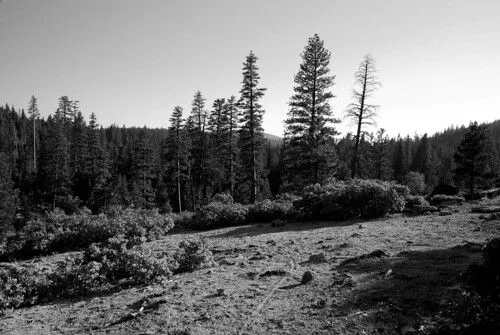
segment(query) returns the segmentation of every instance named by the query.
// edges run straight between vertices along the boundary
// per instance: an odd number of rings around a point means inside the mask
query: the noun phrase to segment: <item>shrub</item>
[[[44,276],[36,274],[34,271],[26,268],[12,266],[7,268],[0,268],[0,314],[6,309],[22,307],[35,304],[40,300],[41,292],[40,288],[47,286],[46,279]]]
[[[323,219],[344,220],[357,217],[361,217],[369,219],[380,217],[390,212],[400,211],[404,208],[405,202],[404,198],[401,194],[406,193],[407,188],[391,183],[382,181],[353,179],[348,181],[334,181],[324,186],[318,184],[306,187],[302,199],[293,203],[295,207],[304,211],[311,219]]]
[[[172,261],[167,260],[153,256],[150,252],[135,247],[137,241],[127,240],[120,236],[99,244],[93,244],[87,248],[82,256],[59,263],[57,269],[50,277],[56,291],[65,296],[81,296],[119,283],[136,284],[148,284],[169,277],[171,273]]]
[[[409,190],[410,190],[411,194],[418,195],[423,193],[426,187],[425,182],[424,175],[420,173],[412,171],[410,171],[404,176],[403,180],[405,185],[408,186]]]
[[[188,240],[180,243],[179,247],[179,251],[175,254],[174,258],[177,263],[177,269],[173,272],[178,273],[190,272],[203,267],[212,264],[213,258],[211,251],[207,247],[203,240]]]
[[[429,206],[429,204],[427,200],[422,196],[416,195],[418,196],[410,196],[406,197],[405,202],[405,208],[411,209],[416,206]]]
[[[430,197],[430,204],[436,206],[434,205],[439,205],[443,203],[449,203],[456,204],[464,202],[465,200],[462,196],[451,195],[437,194]]]
[[[48,213],[42,218],[29,221],[19,233],[17,239],[12,241],[8,249],[11,253],[16,251],[23,256],[29,256],[51,252],[59,252],[77,250],[87,247],[93,243],[98,243],[119,235],[129,239],[137,238],[149,241],[157,239],[165,235],[174,226],[171,216],[159,214],[157,210],[144,210],[124,209],[120,207],[109,208],[105,214],[93,215],[87,209],[72,215],[68,215],[58,210]]]
[[[219,193],[212,197],[212,202],[219,202],[225,204],[233,204],[234,202],[233,197],[228,193]]]
[[[290,217],[291,212],[293,209],[293,202],[289,201],[275,200],[271,200],[267,199],[250,206],[248,215],[251,222],[270,222],[277,219],[286,219]]]
[[[213,202],[202,207],[195,212],[191,222],[192,228],[199,229],[212,229],[230,226],[235,226],[245,224],[247,221],[247,214],[248,210],[240,204],[236,203],[232,204],[224,204],[220,202]]]

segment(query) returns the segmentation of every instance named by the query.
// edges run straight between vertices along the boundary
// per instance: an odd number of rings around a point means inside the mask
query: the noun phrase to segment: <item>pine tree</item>
[[[302,62],[299,70],[294,79],[295,84],[294,91],[289,103],[290,107],[285,122],[284,167],[286,188],[293,190],[299,189],[307,184],[323,182],[332,172],[332,168],[335,161],[335,154],[333,150],[334,137],[338,134],[332,125],[340,121],[332,116],[330,101],[334,96],[331,91],[335,77],[330,74],[329,66],[331,53],[324,47],[324,43],[316,33],[308,42],[302,55]]]
[[[474,122],[469,127],[468,131],[464,136],[454,155],[454,159],[456,164],[455,175],[457,182],[464,182],[468,189],[470,195],[474,195],[478,184],[482,183],[487,185],[488,181],[494,177],[496,171],[492,170],[494,159],[493,161],[492,152],[488,149],[491,139],[487,127]]]
[[[37,152],[36,137],[37,139],[36,125],[40,116],[38,105],[37,98],[33,95],[30,100],[28,110],[28,114],[32,123],[32,131],[33,149],[33,171],[36,175],[37,169]]]
[[[111,176],[110,170],[109,155],[103,146],[99,137],[99,125],[96,116],[93,112],[90,117],[88,131],[87,144],[86,142],[88,155],[85,164],[88,183],[88,188],[89,192],[87,200],[90,206],[94,208],[97,207],[106,196],[106,192],[108,181]]]
[[[373,125],[376,115],[377,105],[368,104],[367,100],[372,96],[376,89],[380,87],[381,84],[377,81],[375,74],[376,71],[373,59],[371,55],[366,55],[360,65],[358,70],[355,75],[355,87],[353,90],[353,102],[347,108],[346,113],[346,117],[350,119],[357,127],[356,137],[354,147],[354,152],[351,165],[351,177],[355,178],[357,173],[358,155],[359,146],[361,137],[364,131],[363,126]]]
[[[84,177],[86,173],[85,168],[85,164],[87,153],[87,126],[83,116],[81,112],[77,111],[75,115],[74,120],[72,125],[71,138],[71,147],[70,145],[71,159],[70,163],[71,169],[72,177],[74,185],[78,185],[79,183]]]
[[[68,96],[61,96],[59,99],[59,104],[54,116],[55,119],[62,120],[65,122],[73,121],[74,117],[74,112],[76,105],[77,107],[77,101],[76,103],[69,99]]]
[[[381,128],[377,131],[377,135],[373,147],[373,154],[375,173],[375,178],[382,180],[389,180],[392,175],[391,163],[390,158],[390,142],[388,137],[385,132],[385,128]]]
[[[235,177],[236,165],[236,161],[238,153],[238,149],[237,145],[236,136],[238,129],[238,117],[239,111],[237,102],[235,96],[231,96],[227,101],[225,106],[223,110],[224,114],[224,119],[227,125],[227,134],[226,141],[228,168],[229,192],[234,197],[235,183],[236,175]]]
[[[226,157],[229,155],[228,150],[228,144],[229,128],[227,116],[225,110],[227,108],[225,99],[216,99],[213,104],[208,123],[208,129],[210,133],[209,150],[209,157],[207,160],[207,175],[211,190],[212,193],[220,193],[226,190],[229,173],[227,169],[227,162]]]
[[[154,177],[154,155],[151,140],[151,135],[145,127],[140,130],[138,139],[134,146],[133,157],[133,166],[132,195],[134,206],[138,208],[150,208],[154,207],[155,201],[155,194],[152,185],[152,181]]]
[[[244,193],[249,192],[248,200],[254,204],[259,194],[259,188],[265,187],[264,182],[263,159],[262,155],[263,135],[262,123],[264,111],[259,101],[263,96],[266,89],[259,87],[260,76],[258,75],[257,58],[251,50],[243,65],[243,76],[240,103],[239,103],[241,114],[241,124],[239,140],[239,144],[240,152],[245,153],[241,155],[241,184]]]
[[[205,100],[200,91],[197,91],[194,96],[192,106],[191,114],[189,118],[192,126],[190,128],[190,136],[192,140],[192,149],[193,165],[192,170],[197,203],[207,201],[207,187],[206,154],[207,145],[206,130],[208,119],[208,113],[205,107]]]
[[[18,194],[18,190],[14,189],[14,183],[12,179],[12,170],[10,166],[8,156],[4,153],[0,152],[0,245],[7,231],[14,222],[15,216],[19,201]]]
[[[172,115],[170,119],[169,136],[167,144],[167,153],[174,164],[170,164],[167,170],[168,175],[172,177],[175,181],[177,207],[179,212],[183,211],[182,201],[183,187],[187,182],[188,176],[187,174],[189,153],[188,141],[186,137],[186,131],[182,128],[184,128],[183,110],[181,106],[176,106],[173,111]]]
[[[393,155],[392,163],[392,167],[395,181],[396,180],[399,182],[403,182],[404,176],[407,174],[408,170],[407,158],[403,141],[402,139],[398,137]]]
[[[430,141],[426,133],[419,141],[410,167],[410,169],[413,171],[422,173],[424,175],[426,184],[430,186],[435,186],[437,183],[437,175],[438,167],[437,156],[434,149],[431,145]]]
[[[69,152],[70,144],[65,134],[65,119],[48,117],[45,132],[43,136],[42,149],[42,169],[40,179],[45,186],[45,191],[52,203],[52,208],[57,207],[58,198],[69,195],[70,176],[69,163],[70,159]]]

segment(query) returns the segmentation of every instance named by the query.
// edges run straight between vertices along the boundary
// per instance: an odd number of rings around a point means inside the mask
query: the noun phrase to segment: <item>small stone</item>
[[[301,284],[306,284],[310,282],[314,279],[314,276],[312,272],[310,271],[305,271],[303,275],[301,280]]]
[[[232,259],[225,258],[220,261],[221,266],[222,265],[235,265],[236,263],[236,261]]]
[[[326,307],[327,303],[325,299],[321,299],[317,301],[313,304],[313,306],[311,307],[321,309]]]
[[[448,211],[443,211],[439,212],[439,215],[442,216],[447,216],[452,215],[452,212]]]
[[[320,254],[316,254],[310,255],[308,262],[317,264],[319,263],[323,263],[327,262],[327,260],[324,253],[318,253]]]
[[[222,297],[222,296],[226,296],[225,290],[223,288],[219,288],[217,291],[217,296]]]

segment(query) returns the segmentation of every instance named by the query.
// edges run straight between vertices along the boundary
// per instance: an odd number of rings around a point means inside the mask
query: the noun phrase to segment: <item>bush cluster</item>
[[[47,295],[48,282],[47,277],[37,273],[32,269],[29,269],[21,267],[16,267],[12,267],[4,268],[0,268],[0,316],[5,309],[16,308],[22,307],[35,304],[40,301],[40,298]]]
[[[81,249],[87,247],[93,243],[103,242],[110,238],[121,235],[128,239],[137,238],[149,241],[164,236],[173,226],[173,219],[169,216],[160,214],[157,210],[144,210],[124,209],[119,207],[109,209],[105,214],[93,215],[87,209],[70,215],[58,210],[48,213],[42,218],[29,221],[8,245],[5,252],[19,256],[30,256],[52,252],[61,252]]]
[[[388,213],[400,211],[404,209],[405,199],[409,192],[406,186],[398,185],[393,183],[374,180],[366,180],[354,179],[347,181],[333,181],[326,185],[322,186],[318,184],[306,187],[302,196],[302,199],[294,202],[294,206],[304,212],[310,219],[346,220],[351,218],[362,217],[368,219],[381,217]]]
[[[293,202],[284,200],[273,200],[267,199],[250,206],[248,215],[251,222],[271,222],[278,219],[284,220],[288,219],[292,219],[294,212]]]
[[[140,239],[126,239],[122,236],[109,238],[106,242],[92,244],[81,255],[75,256],[59,263],[54,269],[44,273],[33,269],[16,266],[0,268],[0,314],[6,309],[23,307],[63,297],[80,297],[109,290],[120,285],[127,285],[150,284],[170,277],[174,273],[192,271],[211,263],[211,254],[206,245],[196,241],[182,242],[179,251],[172,257],[165,255],[155,255],[139,246]]]
[[[213,229],[225,227],[242,225],[247,223],[247,217],[248,209],[239,203],[227,204],[220,202],[212,202],[197,210],[193,216],[191,222],[191,228],[198,229]]]
[[[416,206],[429,206],[429,204],[427,200],[422,196],[407,196],[405,200],[405,208],[411,209],[415,207]]]
[[[119,283],[132,285],[141,284],[149,284],[157,280],[170,277],[173,261],[164,255],[156,256],[150,252],[135,246],[136,242],[125,239],[121,235],[99,244],[92,244],[81,256],[59,263],[57,269],[48,277],[55,292],[65,296],[82,296]]]

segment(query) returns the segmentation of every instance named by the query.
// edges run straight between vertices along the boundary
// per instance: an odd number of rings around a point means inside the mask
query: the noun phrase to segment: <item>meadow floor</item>
[[[124,289],[108,295],[61,301],[10,311],[0,319],[0,334],[167,334],[172,331],[186,329],[191,334],[410,334],[419,330],[421,321],[437,312],[445,295],[457,288],[459,277],[471,263],[481,261],[481,244],[491,237],[500,237],[500,220],[487,221],[470,212],[471,203],[450,208],[453,214],[448,216],[431,215],[408,217],[400,214],[370,221],[290,223],[282,227],[273,227],[269,224],[259,224],[193,233],[179,233],[149,244],[152,249],[158,251],[175,247],[183,240],[194,236],[205,238],[214,255],[217,265],[189,273],[174,276],[171,280],[162,284]],[[36,266],[49,267],[59,256],[50,256],[36,260]],[[314,279],[306,284],[299,284],[305,271],[311,271]],[[372,257],[354,258],[378,250]]]

